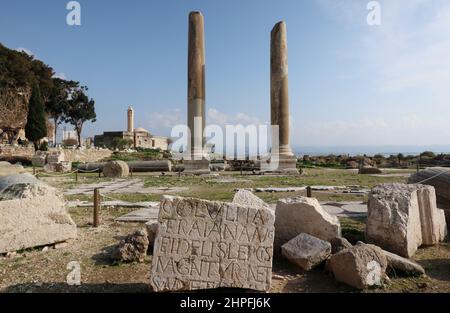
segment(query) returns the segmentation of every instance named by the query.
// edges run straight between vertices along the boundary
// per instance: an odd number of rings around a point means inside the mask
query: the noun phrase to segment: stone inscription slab
[[[274,212],[264,207],[259,208],[243,206],[231,203],[217,202],[188,198],[165,196],[161,202],[159,217],[159,227],[155,241],[151,272],[151,284],[155,291],[166,291],[208,289],[223,287],[252,289],[262,291],[270,290],[271,283],[274,231]]]

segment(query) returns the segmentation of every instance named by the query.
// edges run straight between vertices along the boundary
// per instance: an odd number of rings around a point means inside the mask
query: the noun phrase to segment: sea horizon
[[[426,151],[431,151],[436,154],[445,154],[450,153],[450,145],[419,145],[415,146],[407,145],[391,145],[369,146],[356,146],[299,146],[293,147],[294,154],[302,156],[305,155],[318,156],[331,155],[329,154],[338,155],[348,155],[352,156],[361,155],[373,156],[379,154],[386,156],[401,154],[406,155],[404,156],[411,155],[415,156]]]

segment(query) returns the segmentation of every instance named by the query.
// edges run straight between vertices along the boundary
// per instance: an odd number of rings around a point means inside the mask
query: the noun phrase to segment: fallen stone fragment
[[[444,210],[446,214],[447,220],[447,226],[450,227],[450,169],[442,167],[430,167],[432,168],[427,168],[416,173],[412,174],[408,180],[408,183],[421,183],[425,185],[430,185],[434,187],[436,195],[438,208]]]
[[[387,264],[387,260],[383,250],[376,246],[368,244],[359,244],[341,251],[336,254],[332,255],[328,262],[327,266],[331,271],[336,280],[337,280],[358,289],[365,289],[372,286],[380,286],[387,278],[386,272]]]
[[[145,225],[148,237],[149,245],[149,249],[152,249],[154,246],[154,244],[156,236],[158,229],[158,222],[149,221]]]
[[[22,165],[18,164],[11,164],[8,162],[4,161],[0,161],[0,177],[7,176],[11,175],[25,172],[25,170]]]
[[[341,236],[341,226],[337,217],[329,214],[324,210],[316,199],[303,197],[297,197],[293,198],[288,198],[279,200],[276,207],[275,231],[275,245],[277,249],[287,242],[301,233],[305,233],[326,241]]]
[[[131,262],[143,262],[146,255],[149,244],[148,236],[145,230],[140,230],[128,236],[120,242],[113,252],[113,259],[119,261],[128,263]]]
[[[388,268],[394,271],[394,272],[399,271],[404,274],[413,276],[417,276],[424,275],[425,271],[423,267],[415,262],[392,253],[384,250],[383,252],[385,255],[387,259],[388,264]]]
[[[0,178],[0,253],[22,250],[28,248],[53,244],[75,238],[77,234],[76,224],[75,224],[66,210],[64,200],[59,191],[37,179],[33,175],[26,174],[17,174]]]
[[[103,167],[103,173],[105,177],[111,177],[115,178],[120,177],[127,177],[129,174],[129,168],[126,162],[122,161],[113,161],[106,163]]]
[[[321,240],[308,234],[302,233],[281,247],[282,256],[288,260],[292,263],[298,266],[304,270],[308,271],[317,266],[327,259],[331,253],[331,245],[329,242]]]
[[[331,245],[331,253],[334,254],[335,254],[345,249],[352,247],[352,245],[346,238],[340,237],[337,237],[333,238],[329,241]]]
[[[260,207],[264,207],[269,208],[269,205],[263,201],[263,200],[256,196],[250,191],[243,189],[239,189],[235,194],[232,203],[239,205],[246,206]]]
[[[368,206],[368,216],[366,226],[366,240],[370,243],[375,244],[388,251],[395,253],[404,257],[412,257],[417,250],[422,244],[431,245],[435,244],[443,240],[446,234],[446,229],[445,218],[442,210],[437,209],[435,195],[433,187],[421,185],[391,184],[382,184],[372,189],[369,199]]]
[[[43,151],[36,151],[36,153],[32,158],[32,165],[38,167],[43,167],[46,163],[47,157],[47,153]]]
[[[158,229],[154,245],[151,272],[151,285],[156,292],[167,291],[209,289],[223,287],[252,289],[262,291],[270,290],[272,275],[273,241],[274,235],[274,212],[266,207],[243,206],[238,204],[179,197],[164,196],[161,202],[158,223]]]

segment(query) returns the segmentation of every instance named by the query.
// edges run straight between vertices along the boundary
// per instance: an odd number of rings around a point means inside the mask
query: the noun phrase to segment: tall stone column
[[[184,160],[185,173],[201,174],[205,173],[209,173],[209,161],[204,158],[203,152],[204,138],[203,134],[205,126],[205,51],[204,28],[204,22],[203,15],[199,12],[192,12],[189,14],[188,57],[188,126],[191,132],[191,136],[188,149],[191,155],[191,160]]]
[[[288,91],[288,61],[287,36],[286,23],[280,22],[273,27],[271,34],[271,125],[278,125],[278,138],[272,138],[272,155],[271,157],[274,162],[278,162],[278,168],[274,171],[298,173],[296,166],[296,159],[292,151],[290,144],[289,100]],[[278,147],[276,144],[273,140],[278,140]]]

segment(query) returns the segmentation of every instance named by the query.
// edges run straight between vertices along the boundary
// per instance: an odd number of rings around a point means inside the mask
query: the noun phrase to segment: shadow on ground
[[[79,286],[71,286],[65,283],[46,283],[38,285],[32,284],[18,284],[7,287],[3,292],[12,293],[148,293],[153,291],[150,285],[142,283],[129,283],[117,284],[113,283],[91,284],[87,283]]]

